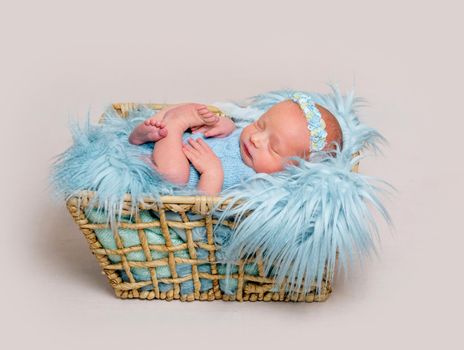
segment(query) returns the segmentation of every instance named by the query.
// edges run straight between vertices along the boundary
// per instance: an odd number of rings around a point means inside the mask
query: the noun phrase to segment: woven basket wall
[[[217,221],[211,214],[211,210],[220,197],[206,196],[161,196],[161,203],[157,203],[154,198],[145,198],[145,204],[138,204],[139,212],[129,221],[112,226],[95,221],[84,212],[95,193],[83,190],[79,195],[71,198],[67,202],[68,209],[89,244],[90,249],[97,259],[102,269],[102,273],[106,275],[117,296],[124,299],[129,298],[191,301],[195,300],[256,301],[302,301],[309,302],[326,300],[333,289],[327,279],[322,290],[317,296],[314,289],[307,293],[300,293],[291,297],[286,293],[284,288],[275,285],[272,276],[265,276],[262,262],[257,260],[241,261],[236,270],[230,277],[234,282],[234,290],[225,294],[221,287],[226,277],[216,259],[216,254],[220,247],[214,244],[213,227]],[[123,117],[139,104],[113,104],[114,109]],[[111,230],[112,248],[108,248],[108,243],[98,238],[101,230]],[[186,239],[181,242],[172,236],[172,228],[184,230]],[[128,193],[125,197],[123,215],[130,215],[131,197]],[[193,228],[204,228],[204,237],[194,239]],[[149,278],[137,279],[135,275],[136,271],[144,270]],[[172,221],[168,219],[169,213],[176,213],[183,221]],[[145,104],[150,108],[158,110],[167,105],[161,104]],[[179,275],[178,270],[179,266],[188,267],[188,272]],[[152,241],[154,229],[160,237],[156,243]],[[234,222],[224,221],[223,225],[233,229]],[[199,220],[191,220],[187,214],[198,214]],[[211,111],[222,114],[215,106],[208,106]],[[190,288],[186,294],[181,288],[188,283]],[[199,251],[208,252],[200,257]],[[358,172],[358,165],[351,170]],[[152,220],[145,219],[153,216]]]

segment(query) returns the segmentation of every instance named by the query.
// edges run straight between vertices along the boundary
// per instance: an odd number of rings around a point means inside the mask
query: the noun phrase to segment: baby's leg
[[[200,104],[188,103],[179,106],[169,111],[163,120],[168,130],[167,135],[163,138],[158,140],[155,144],[153,152],[153,160],[155,168],[161,175],[169,181],[178,184],[187,184],[190,173],[190,167],[188,158],[186,157],[182,148],[183,142],[183,133],[190,128],[207,123],[208,124],[215,124],[218,116],[198,113],[200,109],[207,106]]]
[[[182,149],[183,140],[182,135],[189,127],[175,119],[167,119],[165,123],[168,130],[167,136],[157,141],[155,144],[152,156],[155,168],[165,179],[176,184],[186,184],[189,178],[190,172],[189,160],[185,155]]]

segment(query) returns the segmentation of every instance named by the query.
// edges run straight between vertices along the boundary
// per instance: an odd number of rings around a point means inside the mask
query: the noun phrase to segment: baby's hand
[[[182,148],[184,153],[189,160],[195,168],[200,174],[209,173],[215,174],[219,174],[223,172],[222,164],[221,161],[204,140],[200,139],[195,140],[191,138],[187,139],[191,144],[183,144]]]
[[[225,137],[231,134],[236,128],[236,126],[233,121],[229,118],[225,116],[218,116],[219,119],[216,124],[212,125],[204,125],[196,127],[191,128],[192,133],[197,133],[201,132],[207,137],[216,137],[220,138]],[[213,113],[208,110],[200,109],[199,111],[200,115],[208,113]]]

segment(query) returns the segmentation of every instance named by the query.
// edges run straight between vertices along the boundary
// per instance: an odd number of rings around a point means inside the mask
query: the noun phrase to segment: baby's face
[[[286,100],[274,105],[256,121],[244,128],[240,136],[240,150],[243,161],[258,173],[272,173],[282,171],[289,160],[284,158],[293,156],[304,157],[308,155],[310,144],[310,133],[307,127],[307,122],[303,112],[299,106],[294,101]]]

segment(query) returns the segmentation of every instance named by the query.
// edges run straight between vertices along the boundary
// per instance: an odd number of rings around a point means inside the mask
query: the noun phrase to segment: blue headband
[[[325,129],[326,125],[322,118],[320,113],[312,99],[311,96],[307,95],[297,92],[295,92],[290,99],[298,104],[303,111],[308,122],[308,128],[310,132],[310,140],[311,146],[310,151],[318,151],[322,150],[325,146],[327,133]]]

